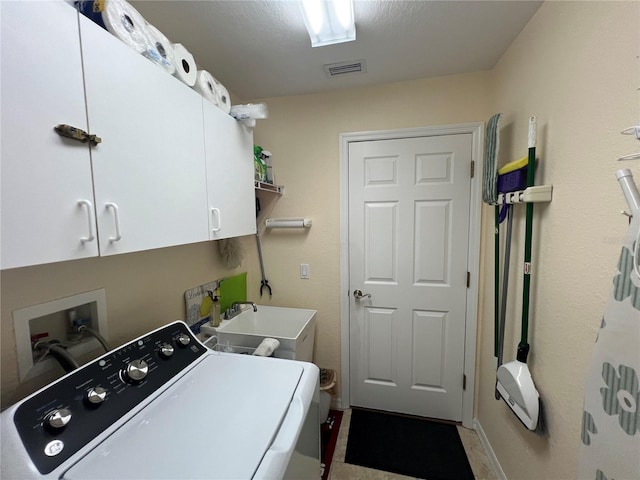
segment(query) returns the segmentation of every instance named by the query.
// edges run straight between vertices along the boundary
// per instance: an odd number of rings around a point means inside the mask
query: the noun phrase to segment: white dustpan
[[[529,370],[527,364],[517,360],[499,366],[497,373],[497,383],[496,387],[498,391],[507,404],[529,430],[536,430],[538,425],[540,402],[538,392],[534,384]]]

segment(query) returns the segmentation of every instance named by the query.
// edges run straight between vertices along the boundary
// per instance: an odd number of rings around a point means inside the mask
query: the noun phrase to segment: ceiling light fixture
[[[311,39],[312,47],[316,47],[352,41],[356,39],[353,8],[353,0],[300,0],[306,27],[309,33]]]

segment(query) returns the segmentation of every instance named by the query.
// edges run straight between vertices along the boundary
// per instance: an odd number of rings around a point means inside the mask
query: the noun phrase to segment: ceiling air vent
[[[323,65],[323,69],[328,77],[337,77],[346,75],[362,73],[366,72],[366,64],[364,59],[360,59],[358,60],[341,62]]]

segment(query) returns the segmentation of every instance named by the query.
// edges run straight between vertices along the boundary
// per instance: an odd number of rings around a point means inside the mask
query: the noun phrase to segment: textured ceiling
[[[312,48],[297,1],[252,0],[196,0],[134,0],[129,2],[173,42],[181,43],[189,49],[200,68],[207,70],[244,101],[270,97],[312,93],[342,88],[368,85],[491,69],[542,3],[538,1],[459,1],[403,0],[355,1],[356,41],[324,47]],[[354,60],[365,59],[367,72],[328,79],[322,68],[323,64]]]

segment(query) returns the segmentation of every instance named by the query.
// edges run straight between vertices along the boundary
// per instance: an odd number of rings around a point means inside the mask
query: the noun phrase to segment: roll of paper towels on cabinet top
[[[82,14],[103,28],[134,50],[163,68],[171,68],[167,59],[160,52],[147,23],[140,13],[125,0],[88,0],[76,2]]]
[[[160,64],[169,74],[174,75],[176,70],[174,55],[173,50],[173,46],[166,36],[155,27],[153,25],[147,24],[147,28],[149,33],[149,37],[160,57]]]
[[[221,83],[217,82],[218,105],[225,113],[229,114],[231,109],[231,101],[230,96],[228,91]]]
[[[102,13],[102,19],[107,30],[126,44],[138,52],[153,59],[154,53],[158,55],[149,34],[145,20],[139,12],[127,2],[123,0],[109,0],[104,3]]]
[[[77,0],[76,5],[81,13],[88,18],[101,27],[106,30],[106,26],[102,17],[102,13],[104,5],[100,0]]]
[[[192,55],[182,44],[177,43],[173,44],[173,48],[176,70],[175,76],[192,88],[196,83],[197,77],[197,69],[195,61]]]
[[[218,97],[216,84],[217,82],[211,74],[205,70],[199,70],[197,73],[197,77],[196,82],[193,88],[198,92],[206,99],[218,107]]]

